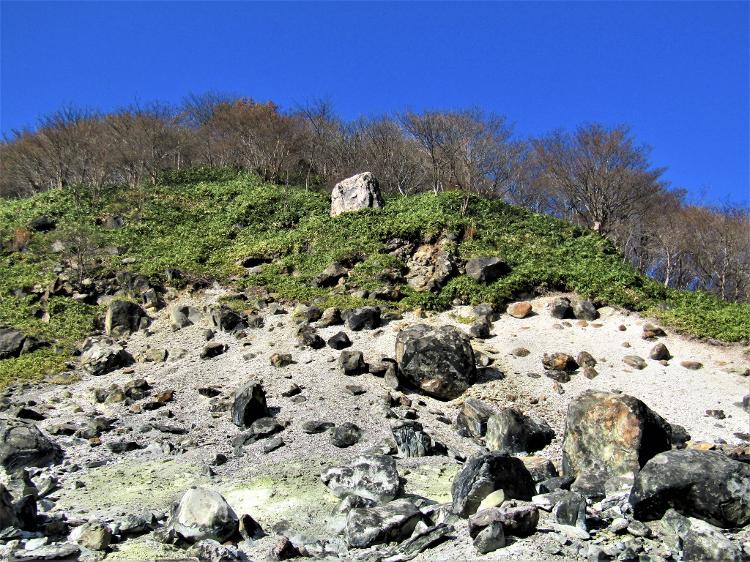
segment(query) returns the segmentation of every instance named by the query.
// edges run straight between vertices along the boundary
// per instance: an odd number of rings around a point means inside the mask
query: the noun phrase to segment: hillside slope
[[[574,291],[597,302],[641,311],[686,334],[732,342],[750,340],[750,305],[726,303],[706,294],[668,290],[626,265],[611,244],[598,235],[565,222],[492,200],[472,198],[466,203],[461,193],[425,194],[387,199],[385,209],[363,211],[330,218],[327,196],[299,188],[268,185],[251,176],[225,176],[215,171],[207,175],[183,174],[150,189],[112,191],[96,202],[71,190],[54,190],[29,199],[0,203],[0,302],[0,323],[52,344],[18,357],[0,360],[0,385],[63,370],[75,344],[88,334],[103,311],[101,304],[113,296],[141,298],[107,281],[122,271],[144,276],[152,286],[219,283],[241,290],[264,286],[278,300],[316,301],[321,306],[354,307],[366,302],[403,310],[418,308],[441,310],[456,302],[471,304],[490,302],[500,305],[520,294],[557,290]],[[456,261],[457,269],[438,290],[419,292],[404,279],[409,253],[423,243],[433,243]],[[464,260],[476,256],[499,256],[507,263],[507,272],[493,283],[480,284],[461,272]],[[315,283],[319,275],[335,261],[349,269],[345,284],[326,287]],[[229,303],[252,309],[252,301]],[[48,224],[33,221],[47,216]]]

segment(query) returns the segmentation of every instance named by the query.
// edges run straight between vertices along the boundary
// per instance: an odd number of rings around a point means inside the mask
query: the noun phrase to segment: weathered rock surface
[[[492,452],[477,455],[469,459],[454,479],[452,486],[452,508],[454,513],[463,517],[467,517],[475,512],[484,498],[495,490],[502,489],[506,498],[528,500],[536,493],[533,480],[529,472],[521,460],[506,453]]]
[[[639,400],[628,395],[594,391],[589,390],[579,395],[569,404],[566,422],[566,430],[563,446],[563,474],[577,477],[575,486],[585,493],[603,494],[605,481],[611,477],[636,472],[650,459],[660,452],[669,450],[671,443],[671,429],[668,423]]]
[[[118,338],[125,337],[147,326],[149,320],[144,310],[137,304],[131,301],[119,300],[111,302],[107,309],[105,319],[105,333],[114,338]]]
[[[400,420],[392,425],[392,432],[399,454],[405,457],[422,457],[432,454],[434,447],[433,440],[423,429],[422,424],[413,420]]]
[[[180,306],[174,306],[170,308],[170,322],[173,330],[177,330],[198,323],[202,317],[200,310],[192,306],[182,305]]]
[[[433,327],[422,324],[418,324],[399,332],[396,341],[396,359],[401,373],[406,383],[420,389],[426,393],[439,399],[450,400],[460,396],[475,380],[476,370],[473,350],[466,336],[452,326]]]
[[[721,533],[719,529],[699,519],[685,517],[673,509],[669,509],[661,520],[661,524],[666,534],[666,541],[672,549],[682,551],[683,560],[719,560],[727,562],[739,562],[745,559],[739,547],[733,543]]]
[[[188,542],[195,542],[207,539],[223,542],[236,532],[238,527],[238,518],[221,494],[214,491],[202,488],[194,487],[185,492],[173,512],[167,525],[169,529],[175,532],[179,537]]]
[[[321,476],[321,480],[335,496],[342,498],[352,495],[371,500],[379,504],[391,501],[397,496],[400,488],[400,481],[395,461],[391,456],[385,455],[358,456],[350,463],[344,466],[328,468]]]
[[[513,453],[525,452],[529,453],[543,449],[551,442],[555,434],[549,425],[543,421],[536,421],[514,409],[508,408],[503,408],[488,418],[485,440],[488,449]]]
[[[595,306],[591,301],[585,300],[574,301],[572,306],[573,314],[576,319],[590,321],[596,320],[599,316]]]
[[[406,499],[398,499],[384,505],[371,508],[355,508],[348,512],[345,533],[347,542],[350,547],[365,548],[378,544],[404,540],[412,534],[416,526],[422,519],[422,515],[418,508],[410,501]]]
[[[259,383],[251,382],[237,390],[232,407],[232,422],[239,427],[249,427],[255,420],[270,416],[266,403],[265,393],[262,387]]]
[[[16,419],[0,419],[0,465],[8,472],[15,472],[27,467],[40,467],[58,463],[62,460],[62,452],[59,446],[46,437],[35,425]]]
[[[444,249],[442,244],[424,244],[419,247],[407,262],[408,271],[406,275],[407,283],[416,290],[424,292],[431,291],[436,291],[442,288],[452,276],[456,275],[457,269],[455,259],[452,253]]]
[[[463,403],[455,422],[456,432],[463,437],[482,437],[486,434],[488,418],[495,412],[488,404],[474,398],[467,398]]]
[[[82,352],[80,359],[81,365],[86,371],[95,376],[104,375],[113,371],[130,365],[135,362],[131,354],[124,349],[123,346],[108,338],[94,339],[96,338],[89,338],[83,343]]]
[[[384,204],[377,179],[369,172],[364,172],[355,175],[343,180],[334,186],[331,197],[331,203],[330,216],[337,216],[345,212],[355,211],[367,208],[382,208]]]
[[[501,523],[506,534],[522,537],[527,536],[535,532],[539,519],[539,509],[535,506],[521,506],[517,507],[494,507],[480,511],[470,517],[468,523],[469,534],[474,537],[483,529],[493,523]]]
[[[548,305],[548,309],[552,317],[559,319],[573,318],[573,308],[569,299],[565,297],[557,297]]]
[[[673,508],[684,515],[696,517],[723,528],[744,526],[750,523],[750,464],[735,461],[718,452],[684,449],[663,452],[650,459],[636,476],[630,499],[634,514],[638,519],[647,520],[660,519],[669,508]]]
[[[490,283],[496,280],[509,271],[508,265],[499,257],[477,257],[468,260],[465,267],[466,274],[474,280],[478,282],[486,283]]]
[[[18,330],[11,328],[0,326],[0,360],[19,356],[24,353],[32,351],[43,344],[37,340],[27,336]]]

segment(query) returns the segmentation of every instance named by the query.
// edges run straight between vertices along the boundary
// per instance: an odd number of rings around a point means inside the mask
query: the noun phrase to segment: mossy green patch
[[[387,198],[384,209],[362,211],[330,217],[328,196],[296,187],[265,184],[253,175],[206,170],[167,177],[162,184],[141,190],[113,189],[98,200],[74,197],[73,190],[52,190],[28,199],[0,202],[0,240],[8,240],[24,230],[34,218],[44,214],[58,222],[55,231],[32,234],[26,250],[0,256],[0,322],[40,336],[64,349],[85,335],[101,309],[79,304],[64,296],[49,304],[50,322],[45,324],[34,315],[42,306],[37,297],[24,295],[16,290],[48,285],[55,277],[54,267],[63,258],[83,265],[83,274],[95,278],[126,270],[164,281],[167,269],[180,269],[184,279],[215,280],[239,289],[262,286],[283,299],[317,302],[321,306],[355,307],[367,303],[406,309],[420,307],[431,310],[445,310],[455,298],[474,304],[484,302],[502,304],[520,293],[545,289],[574,291],[601,304],[611,304],[656,315],[666,324],[696,336],[731,341],[750,340],[750,304],[731,304],[703,293],[668,290],[627,264],[611,243],[594,232],[496,200],[473,197],[451,192]],[[396,237],[416,243],[441,237],[454,240],[448,244],[460,260],[483,255],[500,256],[509,264],[509,273],[489,284],[480,284],[461,274],[436,293],[423,293],[401,284],[401,300],[388,303],[354,296],[337,288],[319,288],[313,280],[334,261],[354,264],[348,282],[349,287],[371,292],[385,284],[378,276],[388,269],[402,269],[405,264],[388,252],[387,243]],[[269,261],[260,273],[251,275],[239,264],[249,256]],[[110,230],[97,225],[97,219],[108,214],[122,215],[124,227]],[[50,362],[42,362],[38,371],[25,367],[19,377],[37,376]],[[61,254],[51,251],[54,241],[62,242],[66,249]],[[13,380],[6,375],[0,386]]]

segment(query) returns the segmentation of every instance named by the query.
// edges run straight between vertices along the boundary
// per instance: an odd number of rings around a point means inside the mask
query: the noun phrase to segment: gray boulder
[[[465,267],[466,276],[467,275],[476,281],[484,283],[489,283],[494,281],[509,271],[508,265],[499,257],[477,257],[468,260]]]
[[[243,316],[225,305],[211,307],[208,312],[208,317],[209,323],[212,327],[223,331],[232,333],[240,331],[247,328],[247,324]]]
[[[421,512],[411,501],[404,499],[399,499],[380,506],[369,508],[352,508],[347,515],[345,534],[347,542],[351,548],[367,548],[374,545],[404,540],[411,536],[416,526],[423,518]]]
[[[750,524],[750,464],[735,461],[718,452],[683,449],[663,452],[650,459],[636,476],[630,499],[635,517],[640,520],[660,519],[670,507],[685,515],[698,518],[723,528],[740,527]]]
[[[331,196],[331,204],[330,215],[335,217],[343,213],[368,208],[382,208],[384,204],[380,191],[377,179],[369,172],[363,172],[343,180],[334,186]]]
[[[135,332],[148,326],[149,319],[145,311],[137,304],[131,301],[119,300],[115,300],[110,303],[107,309],[105,317],[105,334],[114,338],[119,338],[128,336]]]
[[[336,497],[343,498],[349,496],[356,496],[370,500],[380,504],[393,500],[398,494],[400,487],[400,480],[395,461],[390,455],[367,455],[357,457],[348,465],[337,467],[331,467],[321,474],[321,480]]]
[[[557,297],[548,305],[548,309],[552,317],[559,319],[574,318],[573,308],[569,299],[565,297]]]
[[[572,400],[568,408],[563,446],[563,475],[577,477],[573,488],[587,495],[600,495],[604,493],[604,483],[610,478],[637,472],[650,459],[659,453],[671,449],[671,428],[667,422],[638,399],[628,395],[588,390]]]
[[[33,338],[28,337],[21,332],[11,328],[0,326],[0,360],[18,356],[24,353],[31,351],[42,344]]]
[[[744,558],[739,548],[721,533],[719,529],[699,519],[685,517],[673,509],[668,509],[661,520],[661,525],[665,533],[665,542],[672,548],[682,552],[682,559],[687,560],[719,560],[729,562],[741,562]]]
[[[173,330],[177,330],[198,323],[202,317],[200,310],[195,307],[184,305],[178,306],[176,305],[170,308],[170,320]]]
[[[473,350],[468,339],[462,332],[451,326],[434,327],[419,324],[398,332],[395,348],[396,360],[405,382],[420,389],[433,397],[444,400],[449,400],[459,397],[476,379],[476,368]]]
[[[357,308],[346,312],[345,317],[347,327],[354,331],[359,331],[365,329],[370,330],[379,327],[381,323],[381,312],[379,307],[366,306],[366,307]]]
[[[43,434],[36,426],[17,419],[0,419],[0,465],[8,472],[15,472],[30,466],[41,467],[60,462],[63,456],[60,448]]]
[[[591,321],[596,320],[599,316],[599,314],[592,302],[588,300],[580,300],[574,302],[572,306],[573,314],[576,319]]]
[[[494,507],[480,511],[469,518],[468,525],[470,536],[476,537],[481,530],[489,526],[493,523],[502,523],[505,534],[523,537],[534,533],[537,527],[539,519],[539,509],[535,506],[519,506],[517,507]]]
[[[94,376],[100,376],[130,365],[134,363],[132,355],[125,350],[121,345],[108,338],[103,338],[99,339],[89,338],[84,343],[80,360],[81,365],[86,371]]]
[[[364,359],[363,353],[359,351],[349,350],[343,350],[340,355],[337,364],[340,372],[347,376],[355,376],[364,373],[367,369],[367,365]]]
[[[529,453],[540,450],[550,444],[556,434],[545,421],[536,421],[512,408],[503,408],[488,418],[485,440],[488,449],[515,453],[524,452]]]
[[[476,512],[483,499],[496,490],[502,489],[508,499],[530,500],[536,493],[534,482],[527,468],[521,460],[501,452],[491,452],[477,455],[467,460],[460,472],[455,476],[452,486],[452,511],[460,516],[466,517]]]
[[[421,457],[431,455],[435,449],[434,441],[428,434],[424,432],[422,425],[418,422],[413,420],[400,420],[392,425],[391,429],[399,454],[405,457]]]
[[[223,542],[233,535],[238,530],[238,518],[224,498],[217,492],[198,487],[194,487],[186,491],[173,511],[166,527],[186,541],[193,543],[207,539],[211,539]]]

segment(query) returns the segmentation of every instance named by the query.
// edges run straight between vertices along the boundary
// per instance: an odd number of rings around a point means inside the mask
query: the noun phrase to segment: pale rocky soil
[[[186,357],[161,363],[142,363],[97,378],[83,374],[81,381],[68,385],[36,385],[25,396],[55,407],[39,425],[43,428],[97,413],[117,418],[118,429],[103,436],[105,442],[127,437],[149,447],[142,450],[118,454],[73,437],[54,437],[64,448],[68,462],[81,466],[77,472],[65,472],[55,509],[83,519],[95,516],[111,518],[148,509],[164,511],[192,483],[221,491],[238,514],[249,513],[268,531],[329,537],[326,523],[337,500],[318,479],[326,467],[343,463],[390,437],[389,424],[377,407],[389,391],[381,379],[369,374],[348,378],[337,371],[335,362],[340,352],[327,347],[317,350],[296,348],[295,327],[289,315],[265,316],[265,328],[249,330],[245,340],[218,331],[215,340],[229,344],[227,353],[206,361],[199,358],[207,325],[202,323],[173,332],[169,325],[168,308],[158,312],[147,334],[138,332],[127,341],[127,349],[135,356],[148,347],[187,350]],[[531,301],[536,314],[521,320],[504,314],[493,325],[492,338],[473,342],[474,349],[489,355],[502,375],[482,377],[467,393],[498,406],[513,406],[534,417],[546,419],[558,436],[542,453],[559,467],[567,403],[584,389],[618,390],[639,398],[670,422],[684,426],[696,441],[743,443],[734,433],[750,433],[750,418],[737,404],[750,390],[750,378],[740,375],[750,366],[741,346],[716,346],[670,333],[661,340],[674,356],[667,367],[647,358],[654,343],[640,339],[644,318],[612,309],[601,309],[602,318],[583,327],[576,321],[558,321],[544,309],[551,296]],[[199,395],[199,387],[216,386],[229,399],[235,388],[250,380],[262,381],[271,408],[277,408],[276,418],[291,423],[281,434],[286,446],[264,455],[264,440],[246,447],[243,457],[235,457],[229,440],[239,432],[226,411],[212,413],[208,407],[222,400]],[[397,330],[414,323],[453,324],[468,332],[469,306],[420,319],[410,314],[377,330],[353,332],[340,325],[319,330],[324,339],[343,329],[354,343],[350,349],[364,352],[366,361],[381,355],[393,357]],[[450,501],[450,481],[460,466],[450,455],[398,460],[399,472],[407,478],[406,490],[440,502]],[[175,389],[175,400],[160,410],[133,414],[122,404],[95,404],[92,389],[145,377],[157,391]],[[480,448],[470,440],[458,437],[452,426],[435,419],[442,414],[454,420],[461,401],[443,402],[407,392],[425,429],[454,453],[467,456]],[[585,349],[597,359],[599,376],[592,381],[576,373],[560,394],[542,369],[542,353],[561,351],[575,356]],[[355,423],[364,430],[360,443],[345,450],[330,445],[328,434],[306,435],[299,426],[311,419]],[[137,560],[174,557],[179,554],[146,536],[117,545],[107,558]],[[549,559],[540,546],[551,539],[542,521],[539,533],[490,554],[487,559]],[[419,559],[479,559],[464,526],[458,529],[456,538],[422,554]],[[140,430],[150,420],[191,429],[185,436]],[[222,292],[217,288],[199,296],[181,296],[177,303],[203,307],[215,301]],[[273,541],[271,537],[256,542],[247,552],[252,559],[264,559]],[[307,401],[298,404],[281,395],[293,382],[301,386]],[[274,353],[291,353],[296,363],[282,368],[272,367],[268,358]],[[624,355],[639,355],[647,360],[648,367],[640,372],[621,363]],[[694,372],[679,365],[682,360],[701,361],[703,368]],[[705,416],[706,410],[723,409],[727,419],[719,420]],[[367,391],[358,397],[348,393],[344,386],[358,384]],[[230,459],[222,466],[207,467],[219,452]],[[517,357],[509,353],[519,346],[530,350],[528,357]],[[170,441],[176,449],[165,453],[158,443]]]

